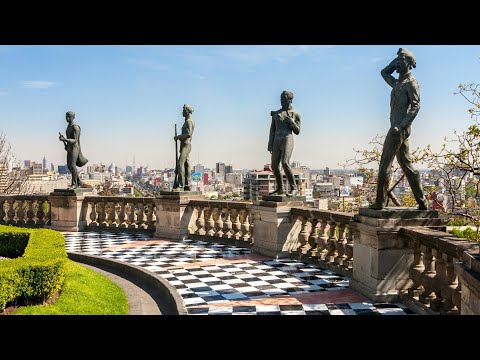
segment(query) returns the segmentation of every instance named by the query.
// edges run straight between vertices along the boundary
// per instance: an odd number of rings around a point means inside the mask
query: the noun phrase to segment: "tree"
[[[424,155],[428,166],[433,169],[439,170],[442,183],[449,197],[449,202],[447,212],[452,215],[462,215],[472,220],[476,226],[480,225],[480,212],[476,207],[475,201],[468,201],[468,197],[476,200],[480,194],[480,99],[479,84],[472,83],[470,84],[459,84],[457,95],[460,94],[472,106],[467,110],[474,122],[464,131],[454,131],[452,138],[444,138],[445,143],[441,147],[440,151],[434,152],[429,145],[424,151]]]
[[[25,194],[29,193],[28,176],[28,169],[22,169],[20,165],[20,160],[18,160],[12,150],[11,145],[8,141],[5,133],[0,130],[0,195],[19,194]]]

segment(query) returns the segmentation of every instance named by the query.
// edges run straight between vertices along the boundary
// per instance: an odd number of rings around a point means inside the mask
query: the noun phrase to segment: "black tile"
[[[207,302],[211,301],[224,300],[226,299],[223,296],[219,295],[215,295],[213,296],[206,296],[202,297],[203,300]]]
[[[209,286],[216,285],[222,285],[225,283],[219,280],[216,280],[212,281],[204,280],[203,282],[209,285]]]
[[[199,281],[198,279],[188,279],[186,280],[179,280],[181,281],[185,284],[188,284],[200,282]]]
[[[188,293],[186,294],[182,294],[181,296],[186,299],[189,298],[200,297],[195,293]]]
[[[304,311],[302,305],[279,305],[280,311],[298,310]]]
[[[316,310],[310,311],[305,310],[305,314],[308,315],[330,315],[330,313],[329,312],[325,310],[321,311]]]
[[[281,315],[280,311],[274,311],[270,312],[258,312],[255,314],[260,315]]]
[[[202,286],[200,287],[192,288],[191,287],[192,291],[198,292],[205,291],[210,291],[214,290],[210,287],[206,286]]]
[[[215,291],[220,294],[226,294],[239,293],[236,289],[232,288],[230,289],[215,290]]]
[[[187,286],[183,284],[178,284],[180,285],[175,285],[173,286],[177,289],[183,289],[187,288]]]
[[[256,310],[256,306],[233,306],[233,312],[255,312]]]
[[[188,314],[208,314],[209,308],[207,307],[203,307],[205,308],[187,308]]]
[[[377,308],[393,308],[395,309],[400,308],[398,306],[394,304],[384,303],[377,303],[372,305]]]
[[[240,292],[243,294],[249,297],[259,296],[263,296],[266,294],[260,291],[252,291],[250,292]]]

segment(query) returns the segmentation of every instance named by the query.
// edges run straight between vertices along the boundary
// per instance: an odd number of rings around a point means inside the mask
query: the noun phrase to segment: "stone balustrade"
[[[155,231],[156,214],[156,210],[153,197],[129,197],[107,196],[86,196],[83,201],[83,206],[86,207],[85,218],[86,223],[85,228],[89,230],[102,229],[115,229],[144,230]]]
[[[350,223],[353,218],[353,214],[326,210],[314,209],[303,207],[293,207],[290,212],[299,226],[299,230],[297,240],[291,248],[292,253],[296,253],[301,258],[309,258],[317,261],[322,266],[345,276],[351,276],[353,265],[353,254],[354,238]]]
[[[253,222],[251,214],[251,209],[252,203],[222,200],[190,200],[188,205],[192,214],[188,226],[188,234],[201,237],[215,239],[228,239],[235,240],[251,244],[253,240]]]
[[[50,203],[47,195],[11,195],[9,196],[0,196],[0,224],[5,225],[10,225],[22,227],[39,227],[50,226],[51,222]]]
[[[410,269],[410,277],[413,283],[402,296],[415,300],[420,306],[441,314],[461,314],[461,297],[462,288],[455,265],[462,261],[464,253],[479,253],[479,243],[454,237],[447,233],[426,228],[402,228],[399,235],[410,241],[409,245],[413,250],[413,265]]]

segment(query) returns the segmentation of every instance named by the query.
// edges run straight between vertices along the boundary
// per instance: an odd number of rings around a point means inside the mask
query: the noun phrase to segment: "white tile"
[[[198,297],[193,297],[195,298],[184,298],[183,300],[185,305],[191,305],[195,304],[206,303],[202,298]]]

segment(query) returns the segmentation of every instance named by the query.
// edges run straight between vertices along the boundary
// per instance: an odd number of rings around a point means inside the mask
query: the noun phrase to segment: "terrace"
[[[303,207],[301,203],[264,201],[246,202],[205,200],[198,192],[164,193],[157,197],[113,197],[91,196],[87,189],[57,190],[47,196],[0,196],[0,223],[26,227],[45,227],[63,232],[69,257],[81,256],[114,260],[163,278],[181,299],[177,313],[194,314],[342,314],[346,315],[369,314],[463,314],[480,314],[480,267],[479,244],[454,237],[446,233],[436,212],[392,207],[381,211],[361,209],[358,215]]]

